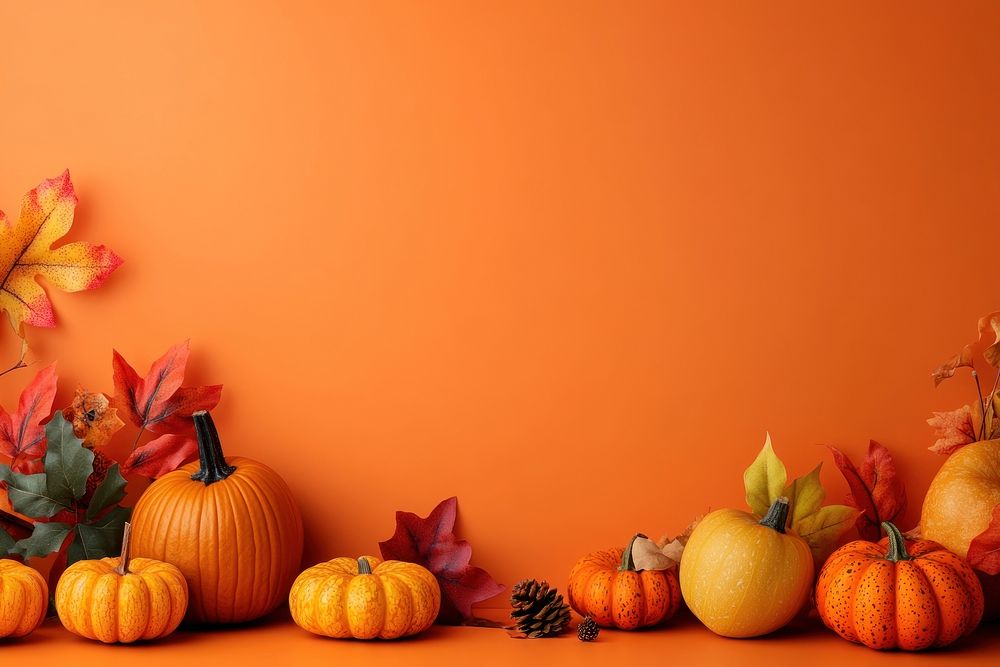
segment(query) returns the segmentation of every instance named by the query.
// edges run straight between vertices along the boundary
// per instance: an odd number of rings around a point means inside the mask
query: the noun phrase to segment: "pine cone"
[[[98,450],[93,449],[94,457],[92,474],[87,478],[86,490],[85,494],[81,500],[84,504],[89,504],[95,490],[106,477],[110,468],[115,462]]]
[[[511,598],[513,609],[511,616],[514,621],[515,628],[531,639],[560,634],[565,630],[570,619],[570,609],[556,589],[550,588],[547,582],[530,579],[521,581],[513,587]]]
[[[597,623],[590,616],[586,616],[578,625],[578,638],[582,641],[587,642],[595,640],[599,636],[600,629]]]

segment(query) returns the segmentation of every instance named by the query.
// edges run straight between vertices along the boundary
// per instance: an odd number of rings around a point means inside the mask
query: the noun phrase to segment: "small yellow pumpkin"
[[[357,559],[342,557],[308,568],[297,577],[290,592],[289,603],[294,622],[300,627],[315,634],[337,638],[380,639],[394,639],[419,633],[430,627],[438,615],[441,599],[439,584],[432,573],[420,565],[399,561],[384,561],[372,556],[364,556]]]
[[[792,620],[808,599],[814,575],[813,557],[807,543],[796,535],[785,532],[788,510],[788,499],[778,498],[763,519],[742,511],[727,509],[712,512],[697,525],[685,547],[680,574],[681,591],[688,607],[703,624],[719,635],[740,638],[758,636],[777,630]]]
[[[126,524],[121,557],[78,561],[65,570],[57,583],[55,597],[56,610],[64,627],[74,634],[106,643],[124,643],[162,638],[170,634],[178,627],[187,610],[188,590],[186,581],[178,568],[170,564],[146,558],[130,558],[130,524]]]
[[[26,636],[36,629],[44,619],[48,604],[48,588],[44,578],[33,568],[10,559],[0,559],[0,639],[8,637],[17,638]]]

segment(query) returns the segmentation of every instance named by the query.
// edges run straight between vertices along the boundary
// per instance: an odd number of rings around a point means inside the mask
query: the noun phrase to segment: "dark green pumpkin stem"
[[[227,464],[222,449],[218,433],[211,415],[206,411],[199,411],[192,415],[195,425],[200,461],[200,469],[190,476],[192,480],[204,482],[206,486],[225,479],[235,472],[236,468]]]
[[[632,552],[633,546],[636,539],[640,538],[647,539],[646,535],[637,532],[631,539],[623,553],[621,563],[619,567],[619,571],[634,571],[636,570]]]
[[[904,560],[910,560],[911,556],[907,553],[905,545],[905,540],[898,528],[890,522],[885,521],[880,525],[888,536],[889,544],[889,548],[886,555],[886,559],[893,562],[898,562]]]
[[[789,508],[788,498],[784,497],[779,497],[774,502],[769,509],[767,513],[759,522],[760,524],[771,528],[780,533],[785,533],[785,530]]]
[[[358,571],[360,575],[365,575],[372,574],[371,566],[368,560],[361,556],[358,560]]]

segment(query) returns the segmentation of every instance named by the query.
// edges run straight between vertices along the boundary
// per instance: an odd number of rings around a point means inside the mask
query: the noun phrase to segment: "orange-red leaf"
[[[194,438],[182,435],[170,434],[164,434],[146,444],[136,448],[121,467],[123,476],[135,473],[154,479],[176,469],[197,456],[197,444]]]
[[[98,288],[121,263],[121,258],[105,246],[82,242],[67,243],[56,248],[51,247],[70,231],[77,200],[68,170],[60,176],[45,180],[23,198],[20,216],[15,225],[0,211],[0,308],[6,311],[15,329],[20,329],[22,322],[35,326],[50,327],[56,325],[51,303],[36,277],[42,276],[49,285],[69,292]]]
[[[188,341],[173,346],[161,357],[152,364],[145,378],[141,377],[116,350],[113,354],[113,364],[115,391],[113,405],[125,414],[134,425],[158,433],[170,433],[193,434],[193,421],[190,416],[196,411],[214,409],[221,397],[222,385],[215,385],[192,388],[182,388],[189,352]]]
[[[965,345],[960,352],[937,368],[932,374],[935,386],[937,386],[944,380],[953,376],[958,368],[963,367],[974,368],[973,360],[974,358],[972,345]]]
[[[978,440],[978,429],[976,424],[979,411],[968,405],[966,405],[958,409],[948,412],[933,412],[934,416],[926,421],[935,429],[938,439],[929,449],[939,454],[949,455],[961,447]]]
[[[991,520],[985,531],[972,540],[968,549],[967,558],[971,565],[977,569],[987,574],[994,575],[1000,574],[1000,503],[994,507]]]
[[[78,387],[72,405],[64,409],[63,414],[64,418],[72,424],[75,436],[82,439],[85,446],[91,448],[100,447],[106,444],[114,434],[124,426],[124,422],[118,417],[117,408],[111,407],[108,399],[104,394],[90,392]]]
[[[57,378],[54,363],[38,372],[34,379],[21,393],[17,410],[10,414],[0,406],[0,453],[11,458],[11,468],[16,472],[28,474],[35,471],[38,466],[34,463],[44,455],[46,443],[45,430],[41,423],[51,415],[52,404],[56,391]]]
[[[861,538],[876,542],[881,536],[881,522],[886,521],[896,521],[905,511],[907,499],[903,482],[897,473],[892,457],[888,449],[872,439],[862,466],[859,470],[848,456],[835,447],[829,446],[836,464],[847,481],[850,491],[846,502],[862,512],[855,523]]]
[[[997,311],[981,318],[979,322],[980,340],[992,333],[994,337],[994,341],[986,348],[983,353],[988,362],[995,367],[1000,366],[1000,311]]]

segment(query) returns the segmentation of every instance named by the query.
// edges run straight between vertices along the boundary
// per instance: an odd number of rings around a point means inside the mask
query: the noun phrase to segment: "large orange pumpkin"
[[[16,638],[26,636],[37,628],[44,619],[48,604],[48,587],[44,578],[33,568],[10,559],[0,558],[0,639],[9,637]]]
[[[925,497],[922,509],[921,524],[921,536],[936,542],[962,557],[966,557],[971,540],[984,531],[990,522],[993,508],[1000,503],[1000,439],[978,442],[964,446],[948,457],[935,476]],[[986,597],[986,615],[991,618],[1000,618],[1000,575],[991,576],[979,573]]]
[[[636,570],[632,555],[632,546],[637,538],[646,536],[637,533],[624,549],[616,548],[591,553],[578,561],[569,575],[568,600],[573,609],[582,615],[591,617],[601,626],[630,630],[655,625],[669,619],[678,609],[681,597],[676,568],[664,570]]]
[[[832,554],[821,570],[816,587],[816,604],[823,622],[845,639],[876,649],[892,649],[917,650],[948,645],[973,631],[979,623],[983,613],[982,590],[973,570],[963,559],[931,540],[920,540],[907,544],[897,528],[886,521],[882,525],[888,536],[877,544],[861,540],[849,543]]]
[[[161,477],[144,492],[133,512],[133,554],[175,564],[189,581],[190,599],[187,620],[195,623],[224,624],[250,621],[271,612],[287,598],[288,592],[300,566],[303,544],[301,515],[287,485],[271,468],[245,457],[224,457],[215,425],[207,412],[194,413],[200,460]]]

